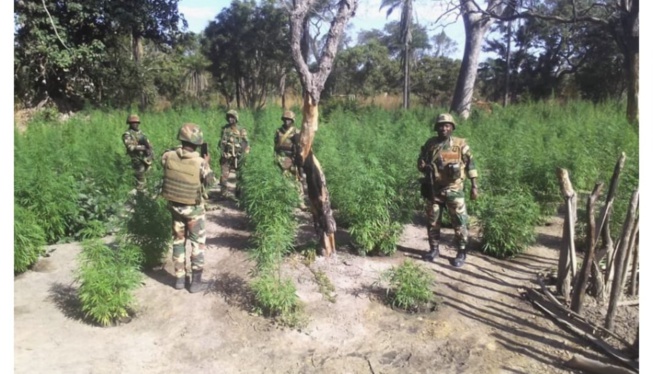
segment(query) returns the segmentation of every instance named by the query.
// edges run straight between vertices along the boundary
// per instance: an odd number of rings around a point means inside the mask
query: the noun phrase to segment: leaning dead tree
[[[330,74],[339,43],[345,27],[349,20],[355,13],[359,0],[339,0],[337,7],[337,11],[332,21],[327,35],[325,44],[319,56],[316,68],[311,71],[308,64],[308,46],[306,42],[309,29],[308,17],[318,3],[318,0],[293,0],[290,12],[291,49],[294,65],[299,75],[303,90],[303,116],[301,130],[299,138],[299,153],[297,162],[302,168],[306,176],[308,191],[315,228],[320,239],[320,248],[323,255],[327,257],[336,250],[334,234],[336,230],[336,225],[331,208],[329,195],[324,174],[319,162],[312,150],[312,146],[315,134],[318,129],[318,105],[326,80]]]

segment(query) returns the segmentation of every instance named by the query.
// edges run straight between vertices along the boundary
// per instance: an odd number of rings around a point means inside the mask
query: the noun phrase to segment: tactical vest
[[[164,178],[161,196],[170,201],[190,205],[197,205],[201,203],[201,182],[200,169],[202,161],[202,157],[185,158],[181,158],[176,151],[170,151],[174,153],[169,155],[165,163]]]
[[[223,131],[223,135],[221,141],[222,152],[227,154],[230,157],[239,157],[242,152],[241,147],[241,143],[242,139],[241,130],[237,127],[233,131],[230,125],[226,125]]]
[[[277,146],[280,150],[282,152],[288,156],[291,156],[293,144],[292,141],[292,137],[297,133],[297,129],[293,125],[283,134],[283,127],[277,130],[278,132],[279,138]]]
[[[448,149],[437,149],[433,154],[432,163],[437,167],[436,182],[443,184],[455,182],[458,180],[464,180],[465,176],[465,165],[462,156],[463,155],[462,151],[465,144],[465,139],[462,138],[452,137],[452,146]]]
[[[128,130],[123,134],[123,138],[126,135],[134,142],[138,145],[144,145],[145,143],[145,138],[144,134],[140,131],[134,131]],[[132,156],[142,156],[144,153],[144,151],[134,151],[130,153],[128,149],[126,153]]]

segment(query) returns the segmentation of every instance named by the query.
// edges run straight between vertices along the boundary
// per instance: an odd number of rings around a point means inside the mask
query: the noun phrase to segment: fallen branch
[[[619,362],[629,367],[639,373],[638,363],[624,356],[609,344],[600,338],[595,336],[591,333],[584,331],[577,327],[570,321],[568,317],[557,314],[551,311],[551,307],[547,307],[546,304],[552,305],[538,292],[530,288],[527,288],[527,295],[533,304],[547,315],[566,328],[575,334],[585,339],[600,349],[605,353]]]
[[[634,374],[635,372],[625,368],[613,365],[607,364],[594,360],[589,359],[578,355],[574,355],[570,360],[565,363],[568,367],[586,372],[600,374]]]
[[[542,278],[538,274],[538,281],[541,291],[547,298],[550,301],[558,308],[559,314],[555,311],[553,312],[559,315],[561,313],[568,318],[573,318],[576,323],[584,324],[583,329],[586,331],[590,331],[593,333],[598,332],[602,333],[602,336],[610,336],[618,340],[626,346],[630,346],[632,344],[624,338],[605,328],[594,324],[582,316],[569,309],[558,300],[548,289],[544,283]]]
[[[637,299],[635,300],[633,300],[621,301],[617,303],[617,306],[632,306],[639,305],[639,300]]]

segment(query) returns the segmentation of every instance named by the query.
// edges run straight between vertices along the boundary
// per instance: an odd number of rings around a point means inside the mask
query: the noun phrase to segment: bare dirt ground
[[[522,294],[525,287],[534,287],[537,272],[546,273],[556,268],[561,219],[552,218],[549,226],[538,228],[538,241],[526,253],[512,260],[496,260],[473,250],[463,268],[454,268],[448,264],[456,251],[447,245],[452,242],[452,230],[444,229],[442,257],[434,263],[423,262],[417,258],[427,250],[426,231],[419,223],[406,225],[397,253],[391,257],[361,257],[349,252],[346,232],[338,232],[339,253],[330,259],[319,258],[309,266],[297,255],[289,256],[282,271],[295,282],[308,319],[306,326],[300,329],[278,327],[265,318],[252,314],[247,283],[252,265],[246,254],[249,235],[246,216],[231,202],[223,202],[221,209],[207,213],[207,246],[205,276],[212,283],[208,293],[196,294],[172,289],[171,261],[161,270],[146,273],[143,286],[138,289],[136,313],[130,322],[104,328],[91,324],[81,315],[74,277],[80,245],[76,243],[51,246],[48,255],[31,270],[14,278],[14,373],[159,373],[182,372],[217,373],[569,373],[563,363],[575,354],[610,362],[585,341],[567,332],[536,310]],[[439,297],[438,309],[430,313],[409,314],[391,309],[381,302],[381,291],[375,285],[381,272],[399,264],[407,258],[414,258],[435,275],[434,293]],[[638,323],[638,306],[622,306],[616,320],[617,332],[632,342]],[[335,302],[331,302],[320,293],[314,273],[323,271],[335,287]],[[305,224],[300,229],[299,242],[313,239],[312,227],[306,215],[302,214]]]

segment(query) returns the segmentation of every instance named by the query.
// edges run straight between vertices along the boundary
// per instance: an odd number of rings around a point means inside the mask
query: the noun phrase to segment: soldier
[[[304,201],[304,197],[302,179],[302,170],[295,165],[296,154],[298,149],[296,144],[299,135],[299,131],[294,125],[295,114],[291,111],[285,111],[282,116],[283,125],[277,129],[274,140],[274,148],[276,156],[276,160],[278,165],[281,169],[285,177],[290,178],[298,191],[300,200],[300,209],[304,210],[307,209]]]
[[[201,156],[197,149],[203,142],[203,134],[198,125],[191,123],[185,123],[179,130],[177,138],[181,141],[181,145],[164,153],[162,159],[164,174],[161,196],[168,200],[168,207],[172,215],[173,239],[173,258],[176,280],[175,289],[183,289],[185,285],[186,265],[185,244],[186,238],[190,239],[192,251],[190,256],[192,275],[192,280],[189,291],[193,293],[206,290],[208,285],[201,281],[204,263],[205,239],[205,213],[202,192],[204,187],[212,185],[215,181],[215,176],[210,167],[210,155]]]
[[[470,200],[475,200],[478,196],[478,189],[476,179],[478,175],[470,149],[464,139],[450,136],[456,125],[453,118],[449,113],[439,114],[433,126],[438,135],[428,139],[421,149],[417,164],[418,171],[425,173],[422,185],[422,195],[426,200],[426,210],[428,218],[427,231],[430,251],[422,257],[428,261],[433,261],[439,254],[439,244],[442,213],[442,209],[446,206],[454,228],[457,247],[457,255],[451,264],[456,267],[462,267],[466,258],[466,248],[468,233],[467,229],[468,219],[464,197],[464,187],[465,173],[469,177],[471,184]]]
[[[250,149],[246,129],[238,127],[238,113],[234,110],[229,110],[226,115],[228,123],[222,127],[221,139],[218,148],[221,154],[220,164],[221,168],[220,186],[223,195],[226,195],[227,187],[227,181],[231,170],[237,171],[242,160],[243,154],[249,153]]]
[[[132,114],[127,117],[126,123],[131,127],[121,137],[126,148],[126,152],[130,156],[136,182],[136,187],[137,191],[141,191],[145,188],[146,182],[145,174],[151,167],[153,156],[153,150],[151,144],[145,135],[139,130],[140,120],[137,114]]]

